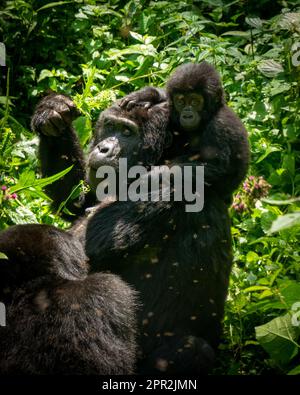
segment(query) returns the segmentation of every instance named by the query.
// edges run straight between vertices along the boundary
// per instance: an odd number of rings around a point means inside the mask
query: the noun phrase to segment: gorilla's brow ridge
[[[129,127],[131,129],[136,133],[138,133],[139,129],[138,125],[133,121],[127,118],[113,115],[114,114],[108,114],[110,115],[105,115],[104,120],[110,120],[115,123],[118,124],[122,124]]]

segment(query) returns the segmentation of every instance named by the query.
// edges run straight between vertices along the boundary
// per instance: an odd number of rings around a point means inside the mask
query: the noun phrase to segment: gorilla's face
[[[106,165],[111,166],[118,170],[119,162],[119,158],[126,158],[128,167],[137,164],[141,146],[142,144],[142,139],[140,135],[139,126],[134,121],[123,116],[122,116],[108,110],[103,112],[98,122],[91,150],[88,158],[89,176],[89,181],[92,187],[96,187],[100,180],[96,178],[96,173],[99,167]]]
[[[196,92],[176,92],[172,98],[173,104],[178,115],[178,117],[181,127],[186,131],[194,131],[199,127],[201,119],[201,115],[203,108],[204,104],[204,100],[202,95]]]

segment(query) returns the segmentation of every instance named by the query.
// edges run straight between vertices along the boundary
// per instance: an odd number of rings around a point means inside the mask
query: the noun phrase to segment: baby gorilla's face
[[[180,92],[173,95],[173,103],[176,110],[178,114],[179,121],[182,128],[187,131],[192,131],[198,128],[200,124],[201,118],[201,114],[204,104],[204,100],[202,95],[198,93],[190,92]]]

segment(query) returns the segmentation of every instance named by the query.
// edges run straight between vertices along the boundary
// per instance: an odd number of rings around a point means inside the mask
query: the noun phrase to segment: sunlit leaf
[[[280,364],[285,364],[289,362],[298,352],[297,340],[300,333],[300,329],[292,325],[292,317],[290,313],[287,313],[286,315],[278,317],[263,325],[255,327],[256,337],[259,342],[263,348],[267,351],[273,360]]]
[[[273,222],[271,227],[268,233],[272,233],[276,232],[296,226],[300,226],[300,211],[293,213],[284,215],[279,217]]]

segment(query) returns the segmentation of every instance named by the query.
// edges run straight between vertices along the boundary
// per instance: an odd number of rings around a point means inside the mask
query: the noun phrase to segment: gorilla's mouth
[[[199,115],[194,113],[195,112],[186,112],[180,115],[180,122],[181,126],[185,129],[192,129],[197,128],[200,122],[200,117]]]

